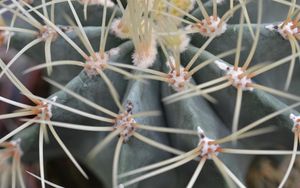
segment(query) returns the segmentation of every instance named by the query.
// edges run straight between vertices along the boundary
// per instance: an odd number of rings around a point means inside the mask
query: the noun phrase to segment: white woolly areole
[[[240,75],[244,74],[246,72],[241,68],[239,67],[235,70],[234,66],[229,66],[226,64],[222,62],[217,60],[215,63],[220,69],[226,72],[226,75],[228,75],[230,80],[232,80],[232,85],[235,87],[239,87],[243,90],[246,90],[253,91],[254,88],[247,86],[252,83],[252,80],[246,76],[246,75],[241,78],[240,79]]]
[[[51,119],[52,115],[52,104],[46,103],[48,102],[43,101],[42,103],[43,104],[38,106],[40,111],[41,112],[37,115],[40,119],[41,118]],[[57,100],[57,96],[55,96],[50,99],[53,103],[54,102]],[[42,116],[42,114],[45,114],[45,117]]]
[[[52,41],[56,40],[58,36],[58,33],[53,28],[46,25],[44,25],[40,30],[39,35],[38,33],[38,37],[45,41],[51,37],[52,37]]]
[[[150,43],[148,44],[142,45],[144,44],[139,45],[140,49],[137,49],[136,47],[135,51],[132,56],[134,65],[141,68],[148,68],[152,66],[153,65],[156,58],[157,53],[156,42],[153,36],[152,39]]]
[[[133,124],[136,124],[136,122],[134,118],[132,116],[132,110],[133,106],[131,102],[129,102],[126,107],[126,111],[122,113],[119,114],[115,120],[115,124],[112,126],[116,129],[123,129],[120,134],[121,138],[122,136],[124,140],[126,143],[133,134],[136,130],[136,126]]]
[[[292,130],[293,132],[298,131],[300,130],[300,116],[297,116],[293,114],[290,114],[290,118],[293,122],[293,126]]]
[[[130,37],[129,35],[129,31],[126,25],[122,22],[122,18],[117,18],[119,19],[114,19],[111,25],[111,32],[117,36],[118,37],[122,39],[126,39]]]
[[[21,140],[21,138],[17,138],[19,139],[11,140],[10,143],[15,147],[16,151],[17,152],[20,154],[21,157],[23,154],[23,152],[20,146]]]
[[[227,27],[227,25],[225,22],[221,22],[221,19],[218,17],[210,16],[209,18],[201,20],[200,22],[195,24],[195,28],[196,26],[199,30],[200,34],[206,37],[210,37],[216,35],[214,36],[218,36],[222,34],[226,31]]]
[[[113,7],[115,4],[110,0],[81,0],[79,1],[83,4],[94,5],[103,5],[103,6],[105,5],[105,1],[107,1],[106,3],[107,7]]]
[[[214,141],[216,140],[211,139],[206,136],[205,135],[203,130],[199,127],[197,127],[198,131],[199,139],[198,147],[200,147],[200,156],[203,157],[208,157],[206,158],[211,159],[211,155],[212,153],[216,155],[220,154],[219,153],[218,150],[221,148],[219,144],[212,144],[213,140]]]
[[[98,71],[101,70],[103,70],[106,66],[108,62],[109,57],[107,53],[105,53],[102,55],[99,53],[94,53],[94,56],[90,56],[86,61],[84,68],[86,72],[89,76],[96,75],[98,75]]]
[[[180,42],[179,48],[180,52],[182,52],[186,50],[188,45],[189,45],[190,41],[190,37],[186,34],[182,34],[178,37],[180,37],[181,44]]]
[[[285,25],[284,22],[283,22],[277,25],[275,25],[271,24],[266,26],[266,28],[272,31],[277,31],[284,39],[288,39],[288,34],[295,35],[299,33],[300,31],[300,30],[297,26],[296,24],[295,26],[293,22],[287,22]]]
[[[178,75],[176,69],[171,69],[169,73],[168,74],[169,84],[175,91],[179,92],[185,90],[187,88],[187,84],[190,80],[190,78],[187,71],[182,67],[180,67],[179,72],[179,74]],[[166,63],[167,65],[172,64],[174,68],[176,66],[174,57],[170,56],[169,59],[172,62],[167,61]]]

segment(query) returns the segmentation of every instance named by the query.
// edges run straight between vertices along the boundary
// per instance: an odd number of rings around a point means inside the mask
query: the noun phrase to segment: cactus
[[[206,0],[133,0],[127,1],[115,0],[42,0],[26,1],[9,0],[0,2],[0,12],[3,17],[0,28],[0,43],[2,51],[18,50],[12,58],[0,60],[0,83],[5,83],[13,95],[8,95],[1,91],[0,101],[7,105],[1,110],[0,121],[10,132],[1,131],[0,146],[0,187],[30,187],[30,178],[39,182],[37,187],[75,187],[76,185],[62,185],[54,180],[48,179],[49,160],[63,156],[69,159],[80,174],[87,179],[93,174],[96,178],[97,187],[217,187],[296,187],[292,174],[296,169],[300,117],[297,108],[300,104],[298,75],[299,52],[299,6],[296,0],[287,1],[279,0]],[[38,71],[44,72],[39,82],[47,83],[49,90],[46,97],[38,95],[28,83],[27,75],[35,84]],[[25,169],[26,164],[38,165],[39,171]],[[255,170],[255,161],[264,160],[276,162],[260,164]],[[35,59],[25,66],[22,60],[28,58]],[[275,169],[260,176],[268,167]],[[19,93],[27,100],[20,100]],[[55,169],[61,172],[68,169]],[[68,179],[74,180],[71,175]]]

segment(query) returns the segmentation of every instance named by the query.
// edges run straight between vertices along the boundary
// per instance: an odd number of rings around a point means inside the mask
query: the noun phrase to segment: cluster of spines
[[[161,0],[129,1],[125,9],[119,0],[118,2],[123,14],[122,18],[113,20],[113,15],[107,24],[102,20],[102,31],[99,51],[95,51],[92,47],[70,0],[66,0],[69,4],[76,21],[74,27],[78,27],[80,38],[89,54],[87,54],[81,49],[65,34],[65,30],[55,25],[48,15],[47,10],[43,6],[43,14],[39,13],[26,2],[13,0],[14,9],[2,3],[1,5],[17,16],[21,14],[20,19],[28,19],[38,31],[3,26],[0,33],[0,38],[3,44],[12,37],[12,32],[27,32],[36,34],[36,39],[11,61],[6,65],[1,61],[2,72],[1,77],[6,74],[19,90],[29,98],[36,106],[17,103],[9,99],[1,97],[2,101],[20,107],[24,111],[1,115],[1,119],[16,117],[25,117],[34,115],[35,117],[16,130],[1,139],[1,144],[17,133],[34,123],[40,123],[41,127],[47,124],[61,146],[78,169],[86,176],[86,175],[56,134],[53,126],[64,125],[58,122],[51,122],[52,111],[52,105],[57,106],[80,115],[106,122],[111,123],[112,127],[73,127],[69,124],[64,124],[65,129],[71,127],[75,129],[99,131],[112,131],[101,144],[95,147],[90,156],[98,152],[113,138],[118,135],[120,136],[115,153],[115,157],[119,155],[122,144],[132,136],[158,148],[178,155],[174,163],[156,170],[150,173],[121,184],[121,186],[127,186],[176,167],[200,157],[200,162],[187,187],[192,187],[207,158],[213,160],[229,185],[233,185],[230,178],[240,187],[244,187],[243,183],[239,180],[235,176],[216,156],[219,152],[244,154],[271,153],[275,155],[283,153],[283,151],[256,151],[221,148],[219,144],[240,139],[251,133],[251,129],[281,113],[295,107],[295,105],[273,113],[268,116],[238,131],[238,125],[242,99],[242,93],[256,89],[265,91],[275,95],[298,101],[300,97],[289,93],[283,92],[254,83],[251,79],[256,76],[290,61],[294,62],[299,52],[298,41],[298,15],[295,19],[290,18],[295,8],[295,2],[291,4],[287,20],[276,26],[268,27],[279,32],[283,38],[290,40],[293,51],[292,55],[266,66],[249,68],[259,39],[262,8],[262,1],[258,1],[258,18],[256,31],[253,35],[254,41],[247,59],[241,68],[239,65],[244,19],[248,22],[249,18],[245,6],[245,2],[241,0],[220,18],[217,14],[217,0],[212,0],[213,6],[213,15],[208,15],[201,1],[186,0],[182,1],[170,0]],[[214,99],[208,94],[233,85],[237,90],[237,96],[233,122],[233,134],[224,138],[213,140],[207,137],[200,127],[197,131],[170,129],[141,125],[136,122],[130,105],[124,108],[114,87],[103,71],[109,69],[134,79],[151,79],[158,80],[168,83],[177,93],[164,100],[171,104],[188,96],[200,95],[211,101]],[[91,76],[99,75],[105,81],[114,100],[121,112],[112,112],[68,90],[53,81],[45,79],[50,83],[69,93],[79,100],[113,117],[112,118],[96,117],[92,114],[82,113],[78,110],[55,102],[56,98],[48,100],[35,96],[25,88],[9,69],[16,59],[27,50],[38,43],[45,42],[45,65],[36,67],[31,70],[47,67],[50,75],[52,66],[66,65],[66,62],[52,62],[51,58],[50,43],[61,36],[82,55],[86,62],[75,61],[69,64],[83,67],[87,74]],[[199,65],[191,69],[195,62],[212,40],[226,32],[226,22],[240,7],[242,11],[235,61],[233,66],[227,65],[217,60],[212,60]],[[138,129],[142,129],[163,132],[199,135],[199,145],[192,151],[185,153],[148,139],[135,132]],[[127,38],[133,41],[135,49],[133,56],[133,62],[135,66],[131,66],[109,63],[109,54],[104,50],[106,41],[110,28],[112,32],[121,38]],[[212,84],[204,83],[196,86],[189,82],[193,74],[212,62],[216,63],[220,69],[224,71],[225,76],[216,80]],[[182,67],[180,61],[180,53],[184,51],[190,40],[187,33],[197,33],[208,39],[186,66]],[[167,59],[167,65],[171,71],[165,73],[151,69],[158,52],[158,46],[160,47]],[[46,132],[45,128],[40,128],[40,162],[41,172],[40,177],[34,176],[41,180],[43,188],[48,183],[45,179],[43,169],[43,151],[42,145],[43,136]],[[81,1],[85,6],[96,4],[103,5],[105,10],[103,17],[106,17],[106,8],[115,6],[110,0],[94,1]],[[289,174],[297,152],[296,141],[293,151],[284,151],[292,156],[292,160],[285,176],[279,187],[283,186]],[[204,18],[200,20],[188,13],[197,4]],[[117,172],[118,168],[116,158],[113,169],[113,186],[118,187]],[[31,9],[41,17],[46,24],[40,23],[28,13],[26,8]],[[138,76],[132,75],[118,67],[142,71],[144,74]],[[295,141],[298,137],[298,118],[294,115],[290,115],[295,125]],[[285,89],[287,90],[291,81],[292,68],[290,69]],[[150,112],[143,115],[158,115]],[[226,82],[216,86],[212,85],[226,81]],[[170,22],[170,27],[163,27]],[[189,25],[183,28],[183,23]],[[192,22],[184,17],[191,18]],[[161,167],[158,163],[156,167]],[[230,4],[234,4],[232,0]]]

